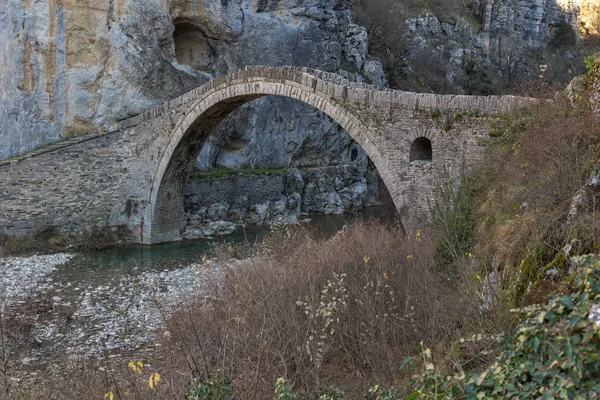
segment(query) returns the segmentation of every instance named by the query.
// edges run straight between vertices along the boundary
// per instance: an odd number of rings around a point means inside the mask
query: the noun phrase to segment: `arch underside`
[[[174,130],[170,133],[171,137],[155,175],[145,215],[145,222],[142,242],[148,244],[177,240],[181,239],[181,231],[185,222],[183,205],[185,187],[195,162],[205,142],[223,119],[240,106],[261,97],[275,95],[293,98],[321,110],[346,130],[349,134],[365,151],[379,171],[385,184],[389,186],[386,180],[388,169],[386,161],[379,153],[374,144],[368,140],[366,128],[358,119],[339,105],[314,92],[312,88],[299,88],[297,83],[280,82],[247,82],[226,86],[199,99],[181,119]]]

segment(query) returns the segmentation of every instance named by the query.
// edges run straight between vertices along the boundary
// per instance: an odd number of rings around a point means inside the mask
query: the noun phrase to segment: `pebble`
[[[41,282],[49,283],[54,281],[46,276],[56,270],[58,266],[65,263],[74,256],[71,254],[60,253],[52,255],[38,255],[26,258],[18,257],[0,259],[0,303],[9,310],[14,306],[19,304],[34,292],[41,290],[50,291],[54,290],[54,286],[48,285],[44,287],[40,287]]]
[[[74,360],[85,358],[103,359],[108,351],[116,354],[139,349],[156,342],[164,321],[182,302],[197,297],[207,299],[215,298],[208,290],[216,287],[207,283],[220,279],[221,268],[211,260],[203,264],[195,264],[174,270],[163,270],[159,272],[144,272],[136,271],[98,286],[88,284],[85,288],[77,287],[69,288],[73,284],[53,280],[49,275],[74,256],[67,254],[52,255],[0,260],[0,305],[17,313],[18,305],[23,305],[27,298],[33,298],[40,303],[49,302],[44,312],[29,316],[24,310],[22,316],[33,322],[32,339],[38,345],[19,360],[23,365],[33,366],[51,362],[57,354],[63,354]],[[170,332],[164,331],[163,338],[171,336]]]

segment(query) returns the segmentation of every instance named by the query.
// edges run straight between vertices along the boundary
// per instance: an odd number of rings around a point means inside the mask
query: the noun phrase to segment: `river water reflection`
[[[168,271],[184,267],[194,263],[199,263],[215,243],[242,243],[246,241],[252,245],[260,243],[262,239],[271,229],[267,226],[248,226],[244,229],[240,229],[232,234],[222,238],[184,241],[161,244],[151,246],[135,245],[125,245],[115,246],[104,251],[81,253],[59,268],[53,279],[71,283],[75,286],[100,285],[120,278],[125,275],[137,274],[143,272],[153,272]],[[346,215],[312,215],[308,227],[319,231],[325,238],[334,234],[338,231],[347,223],[357,219],[364,220],[373,218],[389,224],[395,217],[388,206],[367,207],[359,213]]]

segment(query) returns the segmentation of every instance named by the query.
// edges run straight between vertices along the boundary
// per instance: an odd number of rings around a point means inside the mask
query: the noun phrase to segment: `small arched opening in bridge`
[[[269,76],[268,71],[266,77],[249,79],[245,77],[228,80],[224,79],[218,84],[210,83],[199,89],[197,96],[171,132],[166,148],[162,153],[158,168],[155,172],[144,220],[142,243],[150,244],[180,239],[186,222],[184,208],[185,192],[196,161],[206,141],[224,119],[241,106],[259,98],[272,95],[290,98],[312,106],[329,117],[343,128],[349,135],[364,151],[376,169],[394,201],[400,196],[394,196],[389,179],[393,179],[390,166],[378,149],[368,138],[368,130],[355,116],[341,106],[315,90],[314,84],[306,81],[306,77],[294,71],[289,77]],[[350,159],[359,155],[351,148],[348,153]],[[395,203],[396,210],[401,208]]]
[[[411,163],[416,162],[431,162],[433,159],[433,153],[431,141],[425,137],[419,137],[414,140],[411,145],[409,157],[409,160]]]

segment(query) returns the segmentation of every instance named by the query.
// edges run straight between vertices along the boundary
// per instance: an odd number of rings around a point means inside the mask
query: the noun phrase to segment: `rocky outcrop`
[[[422,83],[436,91],[473,94],[493,94],[502,87],[510,88],[518,81],[539,79],[541,64],[551,69],[555,81],[560,77],[570,79],[569,72],[583,66],[583,56],[580,51],[570,48],[558,56],[545,51],[551,45],[557,45],[560,40],[554,41],[557,35],[568,35],[566,42],[577,40],[577,33],[592,17],[594,6],[590,5],[590,0],[478,0],[466,3],[462,11],[447,15],[423,15],[406,19],[407,33],[405,76],[421,76]],[[428,71],[420,71],[419,66],[425,63],[429,64]]]
[[[552,34],[553,27],[564,21],[572,25],[574,29],[578,30],[579,14],[580,10],[573,0],[512,0],[484,1],[478,0],[474,8],[481,18],[482,22],[482,37],[487,40],[488,46],[498,49],[502,47],[501,40],[507,38],[518,39],[520,45],[538,48],[545,48]]]
[[[215,42],[215,53],[222,59],[213,66],[218,71],[237,69],[249,64],[275,66],[289,65],[315,67],[321,70],[337,72],[352,80],[366,80],[384,87],[387,83],[380,63],[367,60],[367,34],[365,29],[352,23],[350,10],[344,0],[299,1],[284,0],[266,4],[260,1],[254,6],[252,1],[241,5],[244,12],[244,33],[231,43]],[[271,97],[257,100],[238,109],[220,126],[201,152],[197,165],[201,170],[213,167],[240,168],[258,166],[273,168],[343,164],[350,162],[356,145],[338,125],[320,111],[291,99]]]
[[[167,9],[153,1],[116,1],[110,0],[67,2],[56,0],[27,1],[9,0],[0,4],[0,73],[2,80],[0,87],[0,139],[4,145],[0,148],[0,160],[63,137],[97,130],[110,129],[112,123],[140,113],[155,105],[185,92],[207,81],[209,77],[199,73],[191,73],[177,64],[174,59],[173,32],[172,18]]]
[[[235,231],[239,225],[254,224],[296,223],[302,215],[315,214],[340,214],[353,209],[359,209],[367,205],[377,204],[376,197],[366,195],[378,191],[377,183],[370,186],[365,175],[363,165],[343,165],[338,166],[314,168],[303,170],[292,168],[282,172],[253,175],[241,174],[229,177],[195,179],[189,184],[185,200],[185,208],[187,215],[187,223],[183,238],[190,239],[227,235]]]
[[[310,167],[337,164],[347,164],[361,159],[366,163],[366,154],[340,126],[320,111],[292,99],[280,97],[269,97],[257,100],[239,109],[219,127],[217,131],[207,142],[201,152],[196,165],[200,170],[206,170],[216,166],[228,168],[262,167],[272,169],[291,167]]]
[[[343,73],[354,80],[367,76],[383,86],[386,81],[372,61],[365,70],[367,59],[367,36],[364,28],[353,25],[346,0],[213,1],[209,0],[134,0],[63,1],[59,0],[8,0],[0,3],[0,141],[0,159],[4,159],[67,136],[110,129],[114,122],[133,116],[202,84],[211,78],[252,64],[274,66],[290,65],[305,66]],[[214,162],[223,165],[246,165],[267,160],[274,166],[297,164],[343,162],[350,150],[349,140],[330,120],[308,106],[278,99],[263,99],[240,110],[227,121],[211,143],[203,162]],[[270,152],[257,154],[255,149],[271,147]]]

